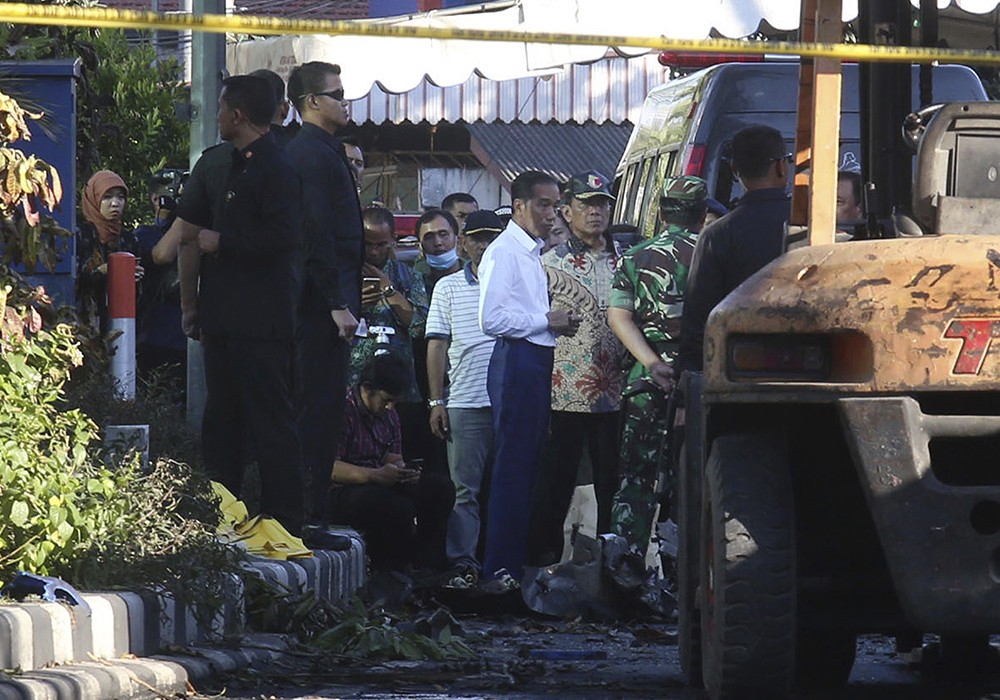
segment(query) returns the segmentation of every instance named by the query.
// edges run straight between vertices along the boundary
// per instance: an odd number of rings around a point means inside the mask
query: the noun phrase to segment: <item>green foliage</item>
[[[100,60],[89,75],[89,87],[100,106],[90,114],[92,135],[95,139],[101,167],[118,173],[129,187],[130,199],[126,212],[125,228],[134,227],[148,217],[148,182],[151,174],[163,167],[187,168],[188,162],[189,126],[175,114],[176,105],[189,99],[181,80],[180,67],[174,59],[158,61],[147,35],[140,38],[140,43],[130,45],[122,31],[103,31],[93,38],[93,48]]]
[[[439,611],[429,619],[413,625],[402,624],[399,619],[383,610],[378,604],[367,606],[355,596],[347,604],[338,623],[312,640],[314,646],[331,650],[346,656],[369,659],[429,660],[442,661],[474,657],[474,653],[454,631],[454,621],[444,611]],[[435,623],[434,617],[446,617],[445,623]]]
[[[156,371],[137,380],[135,401],[120,401],[114,397],[114,382],[108,366],[109,360],[103,338],[94,334],[83,347],[85,359],[84,367],[75,372],[66,392],[66,406],[81,410],[100,425],[128,425],[147,424],[151,426],[149,452],[150,463],[163,459],[200,467],[200,446],[196,434],[188,427],[181,389],[166,371]]]
[[[0,405],[0,575],[4,576],[19,568],[39,573],[55,573],[73,567],[95,542],[105,539],[114,520],[127,516],[128,503],[115,495],[128,483],[129,467],[114,473],[90,460],[89,449],[97,436],[97,426],[79,411],[60,411],[57,404],[71,368],[82,360],[68,324],[26,335],[13,326],[10,319],[31,317],[29,310],[10,307],[15,313],[7,313],[0,365],[0,392],[5,396]],[[12,289],[8,284],[2,295],[5,311],[7,296]]]
[[[125,229],[134,226],[147,218],[147,178],[161,166],[187,168],[188,162],[189,126],[175,115],[175,104],[188,101],[188,93],[183,84],[180,68],[175,60],[158,61],[147,35],[140,35],[138,42],[130,46],[123,31],[49,25],[0,25],[0,45],[5,52],[4,59],[25,61],[55,58],[78,57],[82,59],[82,74],[77,93],[77,190],[81,189],[90,175],[102,168],[118,172],[129,186],[131,202],[126,211]],[[29,4],[92,7],[100,3],[96,0],[26,0]],[[23,94],[14,95],[26,105]]]
[[[167,589],[181,602],[197,604],[205,616],[220,606],[227,579],[239,574],[239,550],[222,544],[214,534],[222,516],[208,478],[189,466],[165,457],[193,446],[193,438],[184,432],[182,412],[175,395],[147,384],[143,394],[118,415],[133,422],[152,423],[159,456],[150,472],[140,471],[134,458],[113,464],[105,452],[97,424],[81,410],[80,377],[71,380],[71,371],[79,372],[83,356],[72,324],[58,322],[59,314],[49,307],[41,291],[18,287],[14,278],[0,290],[0,309],[4,309],[0,350],[0,487],[0,581],[7,580],[17,570],[59,576],[83,588]],[[96,392],[98,372],[91,372],[89,386]],[[75,382],[76,393],[68,401],[67,390]],[[157,419],[170,429],[160,436]],[[108,367],[91,357],[106,376]]]
[[[442,608],[414,621],[408,621],[396,614],[385,611],[381,600],[368,605],[358,596],[336,603],[319,599],[313,590],[300,595],[257,577],[250,577],[246,582],[246,593],[248,621],[251,628],[258,631],[295,634],[306,645],[352,659],[450,660],[471,658],[475,655],[459,635],[457,622]]]

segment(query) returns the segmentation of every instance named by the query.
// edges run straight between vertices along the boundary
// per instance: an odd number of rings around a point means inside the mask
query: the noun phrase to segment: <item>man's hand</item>
[[[437,437],[446,441],[450,436],[450,422],[446,407],[442,405],[440,406],[435,406],[430,409],[430,424],[431,432]]]
[[[666,393],[672,392],[674,385],[673,371],[671,366],[661,360],[653,363],[647,370],[653,382]]]
[[[419,478],[420,471],[408,469],[402,464],[398,463],[387,463],[371,471],[369,478],[369,482],[388,486],[415,481]]]
[[[195,340],[200,340],[200,328],[198,322],[198,316],[196,308],[182,308],[182,313],[181,324],[183,333],[188,337]]]
[[[364,286],[362,288],[362,307],[369,308],[379,303],[383,298],[383,293],[385,289],[392,285],[392,280],[380,269],[366,262],[362,268],[362,274],[364,278],[379,278],[379,284],[377,288]]]
[[[583,318],[573,311],[569,311],[562,309],[552,309],[547,315],[549,327],[555,334],[560,335],[571,336],[575,335]]]
[[[216,231],[208,229],[201,229],[198,234],[198,243],[200,251],[204,254],[216,253],[219,249],[220,233]]]
[[[331,317],[338,329],[339,337],[349,341],[353,337],[358,325],[358,321],[349,309],[335,309],[331,311]]]

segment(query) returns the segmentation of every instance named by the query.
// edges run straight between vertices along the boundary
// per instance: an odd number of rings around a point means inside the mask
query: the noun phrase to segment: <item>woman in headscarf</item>
[[[122,220],[128,194],[128,187],[120,176],[110,170],[103,170],[94,174],[85,185],[82,195],[82,207],[84,222],[80,224],[77,239],[77,298],[83,321],[90,323],[103,332],[107,330],[107,271],[108,255],[119,251],[133,252],[135,245],[131,233],[125,235],[121,233]]]

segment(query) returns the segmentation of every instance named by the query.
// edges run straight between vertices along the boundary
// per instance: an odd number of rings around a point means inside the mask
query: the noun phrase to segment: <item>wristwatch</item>
[[[396,293],[395,287],[391,284],[383,289],[382,294],[382,299],[387,300],[391,297]]]
[[[442,399],[432,399],[427,402],[429,408],[433,408],[439,406],[446,406],[446,400]]]

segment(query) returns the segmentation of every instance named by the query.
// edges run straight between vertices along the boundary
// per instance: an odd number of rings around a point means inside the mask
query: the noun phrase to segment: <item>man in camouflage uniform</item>
[[[620,486],[614,499],[611,531],[625,539],[631,553],[643,558],[650,539],[657,500],[656,483],[660,465],[660,454],[667,425],[666,403],[673,386],[673,362],[677,352],[688,271],[698,235],[706,215],[708,191],[705,181],[692,175],[665,179],[659,203],[661,220],[666,226],[656,237],[632,247],[622,258],[613,279],[608,318],[610,326],[632,356],[623,393],[623,429],[619,454]]]

